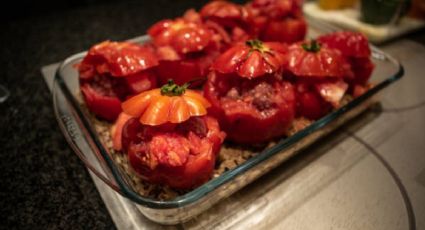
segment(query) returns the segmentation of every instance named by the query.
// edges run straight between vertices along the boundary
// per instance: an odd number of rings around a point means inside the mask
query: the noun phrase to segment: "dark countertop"
[[[109,1],[101,3],[97,1],[85,1],[80,4],[69,4],[63,7],[59,6],[47,10],[42,6],[37,6],[37,12],[23,11],[17,16],[12,16],[2,21],[0,39],[2,46],[0,53],[0,63],[5,71],[0,79],[0,84],[5,85],[11,92],[10,98],[4,103],[0,104],[0,144],[2,148],[0,155],[0,172],[2,188],[0,192],[2,227],[8,228],[29,229],[39,228],[46,229],[81,229],[109,229],[115,227],[84,165],[72,151],[61,134],[53,113],[51,96],[39,70],[42,66],[62,60],[71,54],[88,49],[91,45],[104,40],[122,40],[142,35],[149,25],[162,18],[179,16],[185,9],[202,5],[206,1],[174,1],[158,0],[156,1],[123,1],[119,2]],[[408,36],[411,39],[425,44],[425,32],[421,31]]]

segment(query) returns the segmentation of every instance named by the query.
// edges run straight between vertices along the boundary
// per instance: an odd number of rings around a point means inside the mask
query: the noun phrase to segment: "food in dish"
[[[245,6],[219,1],[209,3],[198,12],[189,9],[181,18],[163,20],[153,25],[148,31],[152,41],[142,45],[125,42],[105,42],[93,47],[79,66],[81,90],[88,109],[98,117],[107,121],[103,128],[109,129],[113,120],[112,133],[103,140],[111,142],[113,147],[112,153],[130,167],[125,170],[133,179],[136,174],[135,184],[150,183],[160,187],[176,189],[178,194],[198,186],[229,168],[237,166],[277,139],[293,134],[337,108],[347,99],[358,96],[369,88],[368,80],[374,67],[370,59],[370,52],[367,40],[362,34],[351,32],[338,32],[322,36],[315,39],[304,40],[305,27],[298,1],[268,1],[252,1]],[[300,26],[293,30],[283,25],[294,19]],[[287,34],[275,33],[269,28],[279,28]],[[91,90],[95,92],[96,97],[90,95]],[[228,160],[232,165],[222,164]],[[202,90],[203,96],[196,90]]]

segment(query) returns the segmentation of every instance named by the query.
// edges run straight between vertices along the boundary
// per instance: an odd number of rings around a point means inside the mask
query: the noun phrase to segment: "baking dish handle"
[[[89,136],[86,129],[81,124],[81,120],[76,116],[76,112],[72,107],[66,96],[64,91],[60,89],[58,78],[55,78],[52,91],[53,95],[53,103],[55,115],[63,134],[73,150],[83,162],[87,168],[105,183],[118,193],[123,194],[120,188],[112,175],[98,149]]]

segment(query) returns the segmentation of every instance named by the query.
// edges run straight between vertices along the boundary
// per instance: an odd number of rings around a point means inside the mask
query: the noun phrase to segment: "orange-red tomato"
[[[204,97],[194,90],[184,89],[184,92],[179,95],[165,95],[164,88],[147,91],[133,97],[122,103],[122,107],[124,112],[134,117],[138,117],[142,124],[155,126],[156,125],[160,125],[168,122],[173,123],[180,123],[187,120],[193,116],[200,116],[205,115],[210,104]],[[174,83],[170,83],[171,86]]]

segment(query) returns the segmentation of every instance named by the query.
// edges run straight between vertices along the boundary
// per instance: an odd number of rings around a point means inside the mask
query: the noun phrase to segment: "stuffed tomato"
[[[258,40],[249,40],[245,44],[241,43],[234,46],[217,58],[212,66],[212,70],[204,87],[204,95],[211,103],[210,111],[212,115],[218,118],[220,125],[225,131],[229,140],[240,143],[245,143],[249,144],[262,143],[283,135],[292,123],[295,113],[295,94],[292,84],[281,79],[282,69],[285,58],[286,46],[279,43],[263,43]]]
[[[367,38],[363,34],[356,32],[345,31],[341,31],[320,36],[317,40],[322,44],[327,47],[336,49],[340,50],[343,56],[347,59],[351,66],[351,69],[354,75],[353,75],[345,80],[351,85],[365,86],[369,79],[374,68],[374,64],[372,62],[370,58],[371,52]]]
[[[136,94],[156,87],[156,77],[153,68],[159,64],[155,54],[148,48],[128,42],[114,42],[106,41],[92,47],[82,61],[78,66],[80,86],[83,97],[89,110],[99,117],[109,121],[114,121],[121,111],[121,101],[125,100],[128,96]]]
[[[128,156],[129,162],[136,173],[144,179],[152,183],[167,185],[172,188],[183,189],[191,189],[207,181],[211,178],[215,164],[215,160],[225,136],[219,127],[217,120],[210,116],[206,115],[209,102],[197,92],[186,89],[188,85],[180,86],[170,82],[159,89],[151,90],[135,96],[124,102],[122,106],[124,112],[117,121],[112,130],[114,149],[124,151]]]
[[[158,73],[161,84],[165,84],[169,79],[173,79],[178,84],[183,84],[190,81],[206,78],[208,69],[216,56],[217,57],[219,53],[220,47],[223,44],[221,36],[201,21],[199,14],[192,10],[189,10],[184,17],[172,20],[168,19],[160,21],[156,23],[148,29],[148,33],[152,39],[154,48],[156,51],[160,60],[158,69]]]
[[[342,99],[348,88],[348,84],[343,80],[352,75],[349,64],[339,50],[326,47],[314,40],[292,44],[288,49],[286,65],[287,75],[292,78],[295,85],[298,100],[297,105],[297,110],[298,116],[302,116],[311,119],[317,119],[323,116],[330,111],[330,109],[338,107]]]

